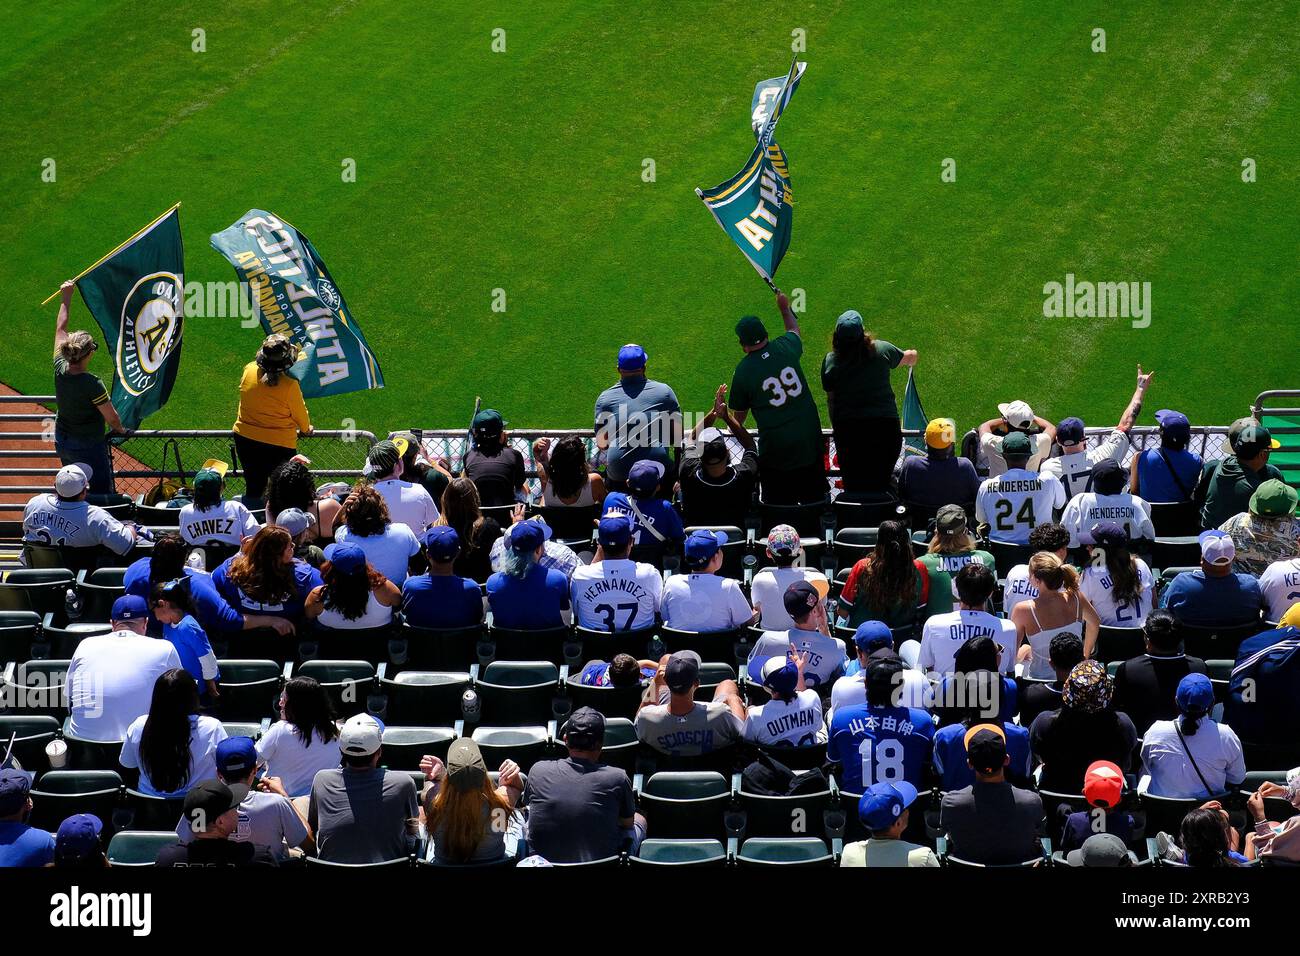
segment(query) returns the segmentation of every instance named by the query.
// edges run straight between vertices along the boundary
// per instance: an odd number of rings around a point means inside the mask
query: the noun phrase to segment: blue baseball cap
[[[247,736],[227,737],[218,744],[215,753],[215,761],[218,771],[225,777],[241,780],[257,765],[257,752],[253,739]]]
[[[85,862],[101,848],[100,840],[103,824],[98,816],[83,813],[70,816],[61,823],[57,830],[54,855],[57,863],[70,864]]]
[[[603,546],[619,548],[627,544],[631,538],[631,523],[628,517],[617,513],[611,513],[600,519],[597,534],[599,544]]]
[[[455,528],[445,525],[431,527],[424,532],[421,538],[421,542],[432,559],[445,562],[454,559],[460,550],[459,537]]]
[[[1085,424],[1079,417],[1067,417],[1058,423],[1056,436],[1058,444],[1075,444],[1084,441],[1085,435]]]
[[[1175,410],[1162,409],[1155,412],[1155,418],[1160,427],[1162,435],[1166,437],[1183,438],[1190,438],[1190,422],[1186,415]]]
[[[0,816],[10,816],[22,809],[29,795],[32,784],[32,776],[25,772],[11,767],[0,771]]]
[[[112,607],[110,617],[110,621],[123,621],[144,619],[148,617],[148,607],[144,598],[133,594],[126,594],[116,599]]]
[[[768,659],[764,664],[761,672],[763,685],[769,688],[776,694],[783,696],[792,694],[796,689],[798,682],[798,668],[795,662],[782,657],[777,656]]]
[[[859,817],[866,828],[874,832],[888,829],[917,798],[918,793],[915,787],[905,781],[898,781],[891,783],[877,783],[868,788],[859,800]]]
[[[665,473],[665,469],[662,463],[648,459],[644,459],[633,464],[628,473],[627,484],[634,494],[641,496],[650,495],[654,493]]]
[[[868,620],[857,627],[853,639],[858,650],[869,654],[881,648],[893,648],[893,635],[889,627],[884,622],[876,620]]]
[[[645,351],[640,345],[630,343],[620,348],[618,355],[618,368],[623,371],[637,371],[645,368],[647,360],[647,355]]]
[[[325,550],[325,556],[337,570],[345,574],[350,574],[365,566],[366,562],[366,554],[359,546],[344,542],[337,542]]]
[[[728,540],[726,533],[721,531],[695,530],[687,537],[684,544],[684,555],[685,563],[691,567],[704,567]]]
[[[1212,682],[1205,674],[1192,673],[1185,676],[1179,683],[1176,693],[1176,703],[1181,713],[1197,716],[1208,714],[1214,706],[1214,694]]]
[[[545,523],[534,520],[526,520],[513,525],[507,533],[507,543],[511,550],[518,553],[526,553],[533,552],[551,538],[553,532]]]

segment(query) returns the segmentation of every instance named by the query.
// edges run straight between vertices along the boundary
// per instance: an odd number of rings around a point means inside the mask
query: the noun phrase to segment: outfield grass
[[[808,73],[778,132],[789,159],[798,211],[779,285],[807,290],[805,370],[813,381],[837,314],[856,307],[879,336],[921,352],[917,381],[928,412],[953,414],[964,428],[995,413],[995,402],[1023,396],[1049,419],[1078,413],[1092,424],[1112,424],[1130,394],[1136,362],[1158,371],[1143,421],[1159,406],[1181,406],[1195,421],[1228,422],[1264,388],[1294,386],[1300,226],[1300,17],[1290,0],[1162,4],[879,2],[652,4],[562,0],[526,3],[351,0],[286,6],[65,0],[0,13],[0,195],[0,326],[6,342],[0,378],[25,392],[50,392],[48,353],[55,308],[36,305],[68,277],[180,199],[189,279],[228,281],[234,273],[206,239],[253,206],[269,209],[303,229],[327,261],[383,366],[387,389],[313,402],[317,427],[464,426],[476,393],[518,426],[586,425],[622,342],[638,340],[687,408],[703,410],[740,355],[730,328],[745,311],[777,319],[766,288],[691,192],[734,174],[753,146],[747,117],[752,84],[789,66],[791,29],[806,29]],[[191,318],[174,398],[148,425],[225,427],[234,419],[238,373],[261,337],[230,319]],[[1087,280],[1152,282],[1152,325],[1135,330],[1126,319],[1043,319],[1043,284],[1070,273]],[[1090,52],[1092,28],[1106,29],[1108,53]],[[1241,182],[1242,158],[1258,162],[1258,182]],[[957,160],[957,182],[939,181],[943,158]],[[193,28],[206,30],[207,53],[190,52]],[[57,183],[40,182],[45,157],[57,160]],[[491,52],[491,30],[506,29],[507,52]],[[356,160],[357,182],[341,181],[342,159]],[[643,159],[655,159],[657,182],[641,181]],[[506,290],[508,311],[490,310],[495,288]],[[74,324],[94,323],[78,303]]]

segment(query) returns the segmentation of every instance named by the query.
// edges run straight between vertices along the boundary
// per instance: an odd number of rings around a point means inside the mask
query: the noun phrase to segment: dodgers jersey
[[[827,757],[841,765],[839,780],[842,791],[858,794],[876,783],[904,780],[919,789],[924,789],[924,770],[930,759],[935,729],[933,718],[926,711],[912,708],[859,705],[837,710],[832,719],[829,735]]]
[[[975,637],[988,636],[1001,645],[1000,669],[1003,674],[1013,672],[1016,653],[1016,627],[1010,620],[998,618],[984,611],[959,609],[946,614],[934,615],[927,620],[922,630],[921,647],[917,667],[923,671],[949,675],[954,670],[956,652],[965,642]]]
[[[1258,579],[1267,611],[1267,619],[1277,623],[1292,605],[1300,601],[1300,558],[1273,562]]]
[[[1104,565],[1086,567],[1082,573],[1080,589],[1099,615],[1101,624],[1108,627],[1141,627],[1153,606],[1154,580],[1149,567],[1142,559],[1136,559],[1140,592],[1135,600],[1116,601],[1111,575]]]
[[[807,652],[809,657],[805,672],[805,684],[809,687],[819,687],[830,684],[842,674],[846,658],[845,644],[843,640],[825,635],[818,631],[792,629],[788,631],[768,631],[755,643],[747,663],[747,670],[750,681],[762,684],[762,669],[767,660],[773,657],[789,658],[791,643],[800,653]]]
[[[1063,486],[1057,478],[1023,469],[1009,469],[1003,475],[987,479],[981,483],[976,499],[976,521],[989,526],[991,539],[1000,542],[1027,545],[1030,532],[1037,525],[1052,522],[1053,509],[1065,506],[1067,500]]]
[[[202,510],[193,504],[183,506],[179,518],[179,530],[182,538],[188,544],[198,546],[209,544],[225,544],[238,546],[244,537],[251,537],[259,530],[259,524],[242,502],[227,500]]]
[[[1100,445],[1081,452],[1066,454],[1042,461],[1039,468],[1040,473],[1054,475],[1064,484],[1067,497],[1072,497],[1086,491],[1093,465],[1109,457],[1122,465],[1124,457],[1130,445],[1127,435],[1117,429],[1112,431]]]
[[[42,544],[80,548],[103,545],[118,555],[127,554],[134,542],[134,536],[130,530],[101,507],[88,504],[85,500],[65,501],[53,493],[35,495],[26,505],[23,518],[24,540]]]
[[[609,632],[639,629],[654,626],[660,602],[663,582],[659,571],[651,565],[626,559],[606,559],[600,562],[577,567],[571,579],[571,600],[578,626]]]

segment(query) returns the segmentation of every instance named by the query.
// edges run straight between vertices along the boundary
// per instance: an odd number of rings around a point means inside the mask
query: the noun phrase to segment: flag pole
[[[125,247],[129,245],[181,206],[182,202],[178,202],[122,243],[121,243],[73,278],[74,282],[85,276]],[[42,307],[46,305],[61,293],[57,290],[41,303]]]

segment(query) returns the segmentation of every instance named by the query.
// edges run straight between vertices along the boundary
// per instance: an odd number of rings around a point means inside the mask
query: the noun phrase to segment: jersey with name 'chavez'
[[[1094,492],[1083,492],[1070,499],[1062,515],[1061,523],[1071,534],[1070,548],[1093,543],[1091,532],[1092,527],[1103,522],[1111,522],[1123,525],[1132,541],[1142,538],[1153,540],[1156,535],[1150,515],[1150,506],[1142,499],[1127,492],[1105,495]]]
[[[976,517],[978,522],[990,526],[990,539],[1005,543],[1027,545],[1030,533],[1035,526],[1053,521],[1053,509],[1066,506],[1066,498],[1064,488],[1059,479],[1020,468],[1009,469],[1000,476],[986,479],[981,483],[976,499]]]
[[[866,704],[838,709],[833,716],[829,733],[827,757],[842,766],[837,778],[843,791],[858,794],[875,783],[891,783],[904,780],[919,789],[924,789],[924,773],[931,756],[935,727],[933,717],[925,710],[901,707],[876,707]]]
[[[655,625],[662,592],[662,578],[659,571],[652,565],[627,559],[608,559],[579,567],[574,571],[571,581],[572,604],[577,624],[582,627],[605,631],[625,631],[649,627]]]
[[[239,545],[244,537],[251,537],[258,531],[259,525],[243,502],[225,500],[205,509],[200,509],[194,504],[184,505],[179,516],[179,529],[182,539],[189,545],[221,544]]]
[[[760,462],[766,468],[785,471],[803,468],[816,464],[823,454],[821,427],[817,407],[800,364],[803,347],[799,334],[789,330],[759,350],[748,353],[737,365],[728,394],[729,406],[738,413],[752,410],[759,433],[758,441]]]
[[[24,540],[48,545],[78,548],[102,545],[118,555],[125,555],[135,542],[132,533],[104,509],[81,500],[66,501],[48,493],[35,495],[25,507],[23,520]]]

